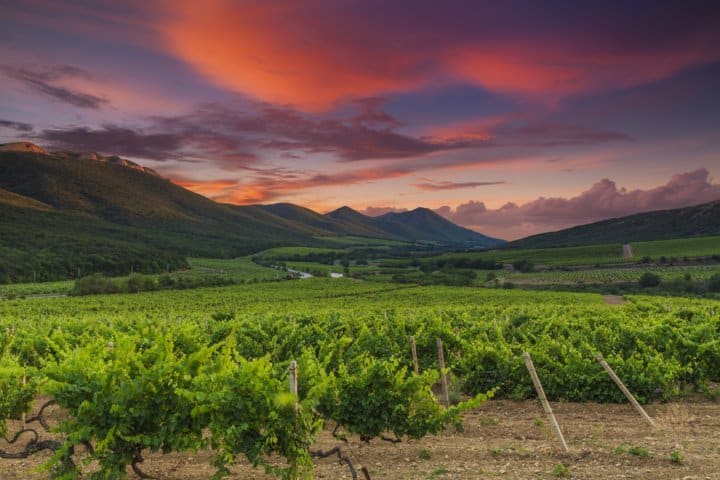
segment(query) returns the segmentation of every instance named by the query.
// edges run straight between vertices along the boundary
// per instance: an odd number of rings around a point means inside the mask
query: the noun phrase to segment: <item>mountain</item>
[[[720,235],[720,200],[705,204],[677,209],[654,211],[582,225],[559,231],[532,236],[509,243],[507,247],[530,248],[540,248],[579,245],[618,243],[684,238],[708,235]]]
[[[487,237],[458,227],[431,212],[421,218],[370,218],[346,207],[324,215],[292,204],[238,206],[218,203],[181,187],[162,177],[152,170],[120,157],[68,152],[48,153],[29,142],[0,145],[0,281],[34,278],[31,270],[45,272],[52,278],[62,278],[82,272],[99,271],[110,273],[125,273],[129,271],[156,271],[184,265],[186,256],[228,257],[245,255],[276,246],[324,246],[323,237],[352,235],[411,242],[433,242],[482,245]]]
[[[340,208],[322,215],[306,208],[286,203],[258,206],[258,207],[292,222],[296,222],[306,226],[324,230],[326,236],[328,232],[338,235],[351,235],[409,242],[430,242],[459,245],[465,244],[481,248],[491,247],[504,243],[503,240],[494,239],[456,225],[427,208],[418,208],[412,211],[399,213],[390,213],[375,217],[366,216],[346,206]]]
[[[407,240],[412,237],[401,237],[383,229],[377,225],[374,218],[364,215],[349,207],[344,206],[323,215],[330,219],[336,224],[352,235],[371,237],[376,237],[393,239],[398,240]],[[423,239],[423,237],[414,237],[418,239]]]
[[[476,246],[491,247],[504,243],[504,241],[488,237],[468,229],[459,226],[451,222],[429,209],[421,207],[411,211],[398,213],[390,212],[373,219],[373,224],[382,230],[401,238],[423,238],[430,241],[445,243],[458,243],[463,242],[475,244]]]
[[[323,215],[304,207],[288,203],[279,203],[267,205],[256,205],[255,207],[285,220],[288,226],[292,228],[307,230],[309,234],[323,236],[330,234],[341,235],[345,234],[341,228]],[[248,206],[236,206],[237,210],[246,210]]]
[[[307,232],[294,230],[282,219],[261,209],[250,207],[240,209],[218,203],[178,186],[154,173],[124,162],[103,162],[88,156],[75,156],[64,153],[46,154],[19,152],[0,152],[0,188],[10,192],[42,202],[63,213],[73,212],[115,224],[151,230],[148,234],[167,233],[171,244],[196,254],[245,254],[256,248],[282,244],[292,239],[303,240],[312,236]]]

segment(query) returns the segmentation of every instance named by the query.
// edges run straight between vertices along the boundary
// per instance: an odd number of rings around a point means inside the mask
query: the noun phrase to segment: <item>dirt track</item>
[[[560,462],[566,465],[573,479],[642,479],[665,480],[720,479],[720,404],[707,402],[658,404],[649,406],[648,411],[659,426],[654,430],[648,428],[630,405],[552,404],[571,451],[569,455],[561,453],[539,405],[535,402],[491,401],[465,417],[465,431],[396,444],[374,441],[369,444],[350,442],[348,448],[357,462],[368,466],[373,479],[556,479],[555,470]],[[211,452],[199,452],[194,454],[148,455],[142,469],[160,479],[208,479],[214,471],[210,464]],[[46,474],[33,471],[48,455],[43,454],[27,460],[0,460],[0,480],[47,479]],[[333,479],[350,478],[349,471],[334,458],[316,460],[316,478]],[[232,468],[234,479],[273,479],[242,461]],[[321,435],[317,447],[328,448],[338,443],[326,432]],[[673,464],[668,457],[673,450],[681,451],[685,459],[681,464]],[[18,428],[18,422],[11,422],[11,430]],[[627,451],[636,448],[634,455]],[[10,449],[3,442],[2,449]],[[128,478],[137,478],[131,472]]]

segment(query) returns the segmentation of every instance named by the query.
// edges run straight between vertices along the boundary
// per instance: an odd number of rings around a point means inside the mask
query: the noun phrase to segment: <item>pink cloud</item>
[[[507,183],[503,181],[485,182],[455,182],[447,181],[435,182],[429,181],[423,183],[413,184],[413,186],[421,190],[428,191],[454,190],[461,189],[474,188],[484,186],[491,186],[502,185]]]
[[[594,184],[591,188],[572,198],[551,198],[541,197],[533,201],[520,205],[508,203],[497,209],[488,209],[484,203],[479,201],[471,201],[461,204],[454,208],[447,206],[440,207],[436,212],[456,223],[500,238],[513,239],[532,234],[555,230],[581,224],[653,210],[671,209],[700,204],[720,199],[720,184],[713,183],[707,169],[702,168],[697,170],[674,175],[666,184],[646,190],[618,188],[615,182],[608,179],[604,179]]]

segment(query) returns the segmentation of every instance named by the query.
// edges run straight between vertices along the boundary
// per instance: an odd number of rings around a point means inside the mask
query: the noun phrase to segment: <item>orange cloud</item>
[[[215,199],[220,196],[228,195],[239,184],[234,180],[210,180],[206,181],[200,180],[192,180],[180,177],[178,178],[171,178],[171,181],[177,185],[204,196]]]
[[[372,169],[363,169],[326,174],[310,174],[291,179],[286,172],[275,172],[271,170],[263,171],[257,168],[258,176],[245,182],[229,179],[203,180],[196,180],[174,173],[164,173],[176,184],[219,202],[245,205],[265,202],[275,199],[288,197],[307,189],[343,186],[401,177],[409,175],[412,171],[401,167],[380,167]]]
[[[415,66],[421,59],[420,53],[414,59],[394,56],[391,63],[384,55],[376,57],[374,48],[361,42],[342,45],[332,41],[334,35],[348,39],[341,31],[342,25],[326,25],[325,31],[318,31],[311,25],[315,12],[302,2],[248,2],[239,7],[237,3],[221,0],[172,3],[177,12],[162,28],[171,51],[188,62],[217,84],[270,102],[302,106],[311,109],[322,109],[343,98],[370,96],[377,92],[400,91],[424,81],[415,75]]]
[[[585,25],[568,24],[566,17],[531,18],[533,6],[522,12],[470,4],[448,5],[439,3],[421,7],[401,2],[381,10],[376,4],[308,1],[238,2],[228,0],[208,0],[201,2],[169,2],[170,13],[159,24],[169,50],[218,85],[273,103],[292,104],[306,110],[324,110],[341,100],[408,91],[451,83],[471,83],[497,92],[517,94],[553,101],[569,95],[631,86],[658,80],[689,66],[719,58],[720,52],[714,46],[717,35],[702,19],[685,26],[691,20],[673,17],[673,12],[651,12],[646,26],[624,19],[619,23],[612,12],[583,12]],[[677,33],[667,31],[677,21]],[[682,35],[683,30],[692,30],[694,35]],[[541,10],[534,13],[550,15]]]
[[[499,92],[522,94],[554,100],[576,94],[633,86],[664,78],[686,67],[707,61],[717,56],[717,52],[701,49],[692,49],[677,52],[660,51],[655,53],[639,52],[587,52],[561,44],[551,43],[538,52],[525,44],[498,47],[494,50],[468,45],[448,55],[447,60],[448,66],[459,75],[480,86]]]

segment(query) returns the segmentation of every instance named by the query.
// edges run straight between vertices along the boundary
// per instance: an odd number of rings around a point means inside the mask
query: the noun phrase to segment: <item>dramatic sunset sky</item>
[[[608,1],[588,2],[565,1],[285,0],[68,1],[0,0],[0,143],[28,139],[46,148],[117,154],[153,168],[179,184],[217,200],[241,204],[291,202],[324,212],[346,204],[369,214],[426,206],[462,225],[506,239],[639,211],[697,204],[720,198],[720,69],[720,9],[715,2]]]

